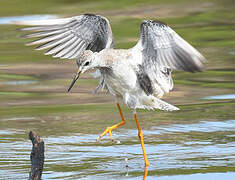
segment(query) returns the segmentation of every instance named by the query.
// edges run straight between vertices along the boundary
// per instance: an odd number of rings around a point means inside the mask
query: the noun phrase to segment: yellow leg
[[[150,164],[147,158],[146,151],[145,150],[143,138],[143,134],[139,124],[138,118],[136,112],[134,115],[136,122],[138,130],[138,135],[141,143],[144,159],[146,168],[147,167],[150,165]]]
[[[110,139],[113,140],[112,137],[112,132],[111,131],[117,128],[118,127],[119,127],[125,124],[125,118],[124,117],[121,109],[119,103],[117,103],[118,110],[119,110],[122,121],[119,123],[107,128],[97,139],[98,140],[99,140],[108,133],[109,133]]]

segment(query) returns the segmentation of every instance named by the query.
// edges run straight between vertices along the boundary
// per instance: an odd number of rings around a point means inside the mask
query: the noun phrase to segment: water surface
[[[198,123],[186,123],[176,122],[170,125],[153,126],[143,131],[149,160],[152,164],[148,169],[149,179],[153,179],[158,177],[161,179],[185,179],[189,178],[195,179],[199,178],[206,179],[210,177],[217,179],[224,177],[231,180],[234,176],[235,153],[234,149],[235,147],[235,120],[226,120],[224,121],[198,121]],[[58,135],[54,135],[50,131],[50,127],[56,122],[47,122],[47,128],[45,126],[42,132],[47,131],[50,135],[43,137],[46,145],[45,159],[45,167],[43,175],[43,179],[78,179],[82,178],[95,179],[114,179],[118,178],[127,179],[137,179],[143,175],[144,171],[142,152],[137,136],[137,130],[126,128],[120,128],[120,130],[114,131],[114,137],[116,141],[112,142],[106,137],[100,142],[95,142],[99,134],[62,132],[63,136]],[[31,147],[31,143],[27,138],[27,131],[18,129],[10,129],[0,130],[1,141],[0,156],[1,173],[4,179],[26,179],[28,176],[28,172],[30,165],[29,158]],[[39,121],[39,118],[22,118],[20,119],[8,119],[8,121],[29,121],[27,122]]]

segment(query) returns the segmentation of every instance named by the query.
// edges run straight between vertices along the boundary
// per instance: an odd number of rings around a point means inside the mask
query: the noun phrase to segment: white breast
[[[120,61],[115,64],[114,65],[110,74],[105,74],[105,81],[109,89],[111,94],[121,96],[128,92],[133,92],[137,90],[137,77],[135,72],[128,62],[128,61],[123,60],[121,61]]]

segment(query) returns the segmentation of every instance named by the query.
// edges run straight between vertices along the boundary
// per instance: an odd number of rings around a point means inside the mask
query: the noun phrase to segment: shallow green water
[[[143,130],[146,149],[150,163],[147,179],[169,180],[174,179],[223,179],[230,180],[235,179],[235,82],[234,64],[235,56],[235,27],[234,18],[235,6],[232,0],[219,1],[215,0],[208,0],[195,2],[183,0],[154,1],[150,0],[143,5],[142,1],[112,1],[102,0],[98,3],[94,1],[49,1],[44,3],[37,0],[33,4],[26,0],[0,2],[0,16],[10,16],[34,14],[51,14],[61,16],[76,15],[85,12],[92,12],[105,15],[111,20],[117,48],[128,48],[136,43],[141,20],[156,17],[156,11],[159,19],[168,23],[182,36],[200,50],[208,60],[206,72],[191,74],[183,72],[174,73],[175,90],[165,97],[167,101],[178,106],[181,110],[177,112],[145,111],[138,111],[139,119]],[[101,142],[96,142],[96,138],[109,126],[119,122],[120,117],[112,98],[106,95],[92,95],[91,92],[97,82],[88,75],[82,77],[80,81],[70,94],[65,93],[74,71],[73,65],[67,61],[54,61],[48,56],[43,56],[41,52],[32,51],[32,48],[22,46],[26,41],[19,38],[20,32],[14,30],[19,27],[11,25],[1,25],[0,34],[0,179],[27,179],[30,167],[30,161],[31,143],[28,139],[29,130],[35,130],[45,141],[45,162],[43,174],[43,179],[142,179],[144,175],[144,164],[141,147],[138,139],[136,125],[131,113],[126,107],[122,106],[127,123],[113,132],[114,142],[110,142],[109,137],[105,136]],[[147,11],[152,11],[153,15],[149,14],[144,16]],[[167,9],[167,13],[160,10]]]

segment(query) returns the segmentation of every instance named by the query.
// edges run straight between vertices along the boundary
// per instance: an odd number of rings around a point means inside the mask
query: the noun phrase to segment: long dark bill
[[[79,69],[78,71],[74,77],[72,82],[68,89],[68,93],[70,91],[75,83],[79,77],[81,73],[81,71]]]

